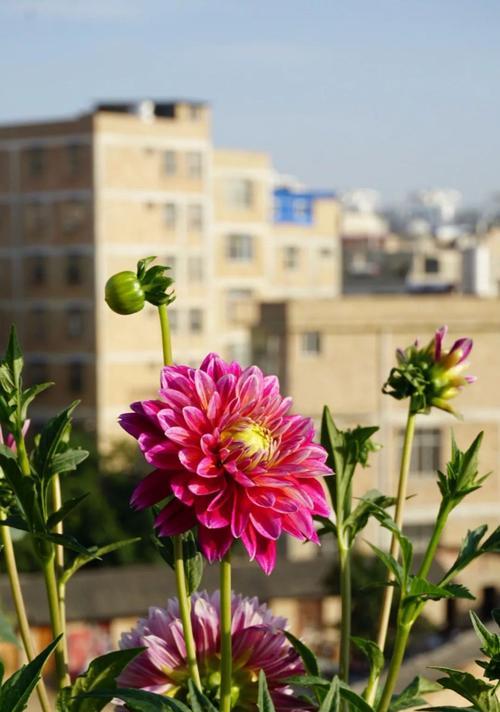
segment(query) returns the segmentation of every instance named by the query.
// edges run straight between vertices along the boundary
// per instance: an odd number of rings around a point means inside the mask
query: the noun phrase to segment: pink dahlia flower
[[[284,680],[290,676],[305,673],[301,660],[284,635],[286,620],[272,615],[265,605],[260,605],[256,598],[247,598],[232,594],[232,631],[233,671],[232,690],[233,712],[252,712],[257,709],[256,704],[259,670],[264,671],[277,712],[302,712],[309,708],[296,698],[291,687]],[[117,681],[119,687],[135,688],[186,700],[188,673],[185,647],[177,599],[169,599],[166,608],[150,608],[148,617],[139,620],[135,628],[121,636],[120,648],[146,647],[145,651],[132,661],[121,674]],[[205,592],[192,595],[191,617],[202,684],[205,694],[216,702],[219,696],[220,676],[220,604],[218,591],[211,595]]]
[[[437,330],[429,348],[434,360],[434,364],[431,369],[432,380],[434,387],[434,392],[431,404],[443,410],[455,413],[448,401],[454,398],[462,387],[475,382],[477,377],[463,374],[464,370],[469,366],[467,359],[473,347],[472,339],[465,337],[456,340],[449,351],[444,350],[443,345],[448,329],[446,325]]]
[[[9,432],[4,437],[3,431],[0,425],[0,444],[7,447],[15,453],[17,452],[17,447],[15,438],[13,434]],[[26,420],[23,425],[22,434],[25,436],[30,424],[30,420]]]
[[[325,464],[326,451],[313,441],[314,429],[311,419],[289,414],[292,399],[281,397],[276,376],[266,376],[255,366],[244,369],[236,362],[227,363],[215,354],[209,354],[198,369],[170,365],[162,370],[160,400],[142,401],[131,405],[133,412],[120,416],[121,426],[137,439],[147,461],[157,468],[136,487],[131,503],[138,508],[148,507],[172,495],[155,520],[155,525],[162,536],[181,534],[197,525],[200,549],[209,561],[223,558],[235,539],[241,539],[252,560],[256,559],[266,573],[270,573],[275,565],[277,539],[283,533],[319,543],[313,522],[313,515],[329,516],[330,512],[319,477],[331,472]]]

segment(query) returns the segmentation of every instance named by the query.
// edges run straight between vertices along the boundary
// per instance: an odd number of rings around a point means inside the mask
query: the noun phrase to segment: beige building
[[[250,349],[248,316],[257,300],[307,296],[332,297],[339,293],[341,267],[338,253],[339,207],[335,198],[327,194],[306,195],[305,217],[290,215],[276,219],[276,176],[269,155],[246,151],[213,149],[210,109],[204,103],[180,102],[160,104],[102,105],[89,114],[76,119],[0,127],[0,336],[4,343],[10,322],[17,323],[28,366],[29,381],[52,380],[57,384],[37,401],[34,417],[42,419],[75,398],[81,398],[79,417],[104,440],[108,434],[117,434],[116,417],[134,400],[155,395],[162,355],[156,310],[149,306],[141,313],[125,318],[110,312],[103,299],[104,285],[110,274],[135,268],[138,258],[154,255],[171,266],[176,280],[177,299],[170,311],[176,360],[195,365],[210,350],[248,362]]]
[[[487,522],[491,531],[498,526],[500,494],[500,382],[498,375],[500,360],[500,304],[498,300],[463,297],[394,296],[378,297],[371,296],[321,300],[298,300],[262,305],[259,323],[254,330],[254,358],[265,370],[279,374],[283,390],[293,397],[296,411],[320,421],[322,406],[327,403],[339,427],[379,425],[381,430],[374,439],[384,445],[372,458],[369,469],[358,471],[355,481],[355,497],[374,487],[385,493],[395,492],[407,405],[383,394],[381,388],[395,362],[395,348],[408,346],[417,338],[425,344],[441,324],[449,324],[448,343],[463,335],[474,338],[470,372],[479,377],[477,383],[464,389],[454,402],[464,419],[457,419],[437,409],[418,418],[409,490],[413,496],[406,504],[407,532],[415,539],[417,550],[425,545],[434,522],[439,502],[435,471],[449,460],[452,429],[461,448],[467,448],[479,431],[484,431],[480,468],[482,473],[493,472],[481,489],[471,495],[453,512],[440,554],[444,566],[451,564],[461,539],[468,530]],[[500,563],[498,556],[483,558],[472,566],[468,582],[478,592],[499,585]],[[307,556],[303,546],[294,555]]]

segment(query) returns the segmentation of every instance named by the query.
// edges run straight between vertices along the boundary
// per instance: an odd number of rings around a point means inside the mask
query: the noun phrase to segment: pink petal
[[[172,536],[187,531],[196,525],[196,519],[191,508],[187,507],[176,499],[172,499],[162,510],[155,520],[155,526],[161,536]]]
[[[157,503],[166,497],[170,492],[169,476],[166,472],[159,470],[155,470],[145,477],[134,490],[130,502],[131,506],[137,509],[143,509]]]
[[[199,526],[198,531],[198,541],[200,549],[209,562],[212,563],[216,560],[221,560],[225,555],[233,543],[233,538],[229,527],[214,529],[207,528],[203,526]]]

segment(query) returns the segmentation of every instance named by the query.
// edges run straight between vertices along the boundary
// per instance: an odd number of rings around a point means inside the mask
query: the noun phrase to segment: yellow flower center
[[[243,446],[245,450],[246,455],[252,457],[256,455],[260,455],[266,458],[270,456],[274,448],[274,442],[270,431],[265,427],[254,422],[242,422],[237,424],[230,429],[225,431],[225,435],[234,442]]]

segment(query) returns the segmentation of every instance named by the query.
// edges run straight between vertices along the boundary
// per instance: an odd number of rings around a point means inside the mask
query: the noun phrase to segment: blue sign
[[[314,201],[320,198],[333,198],[335,193],[324,191],[293,191],[288,188],[276,188],[273,193],[274,201],[274,222],[280,224],[284,223],[300,225],[312,225],[313,221],[313,215]]]

